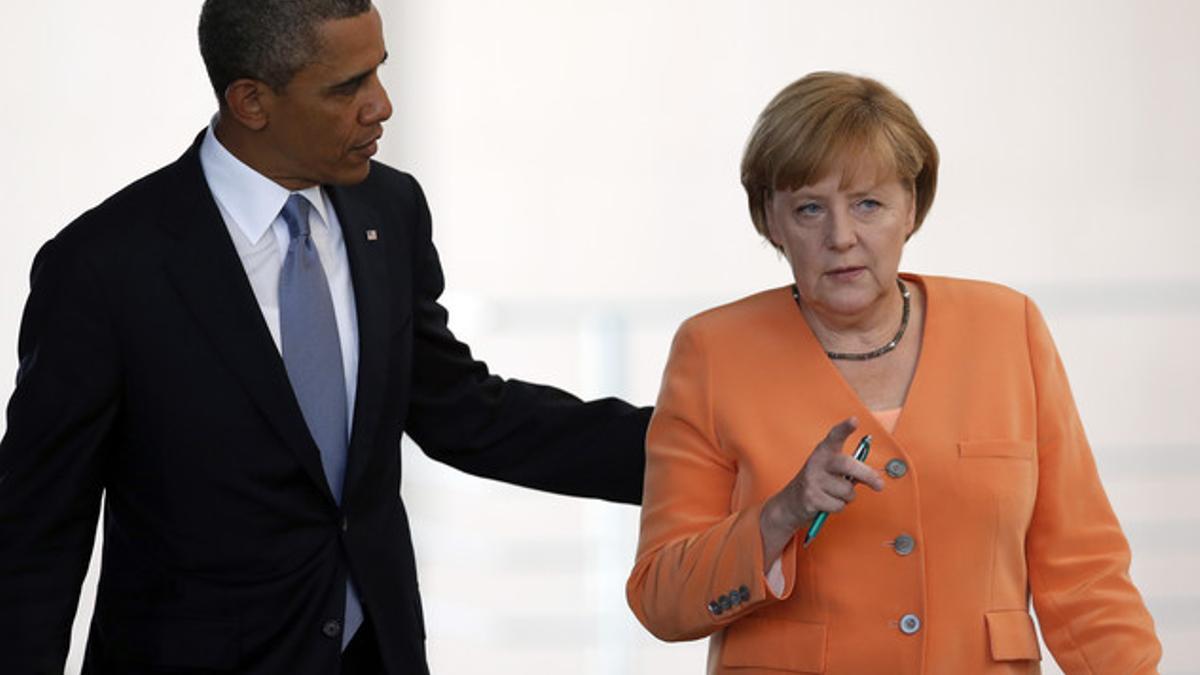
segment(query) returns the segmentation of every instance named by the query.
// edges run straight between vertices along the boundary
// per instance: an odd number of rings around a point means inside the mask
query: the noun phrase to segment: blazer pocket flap
[[[1034,457],[1036,445],[1033,441],[1003,440],[981,440],[977,441],[962,441],[958,443],[960,457],[984,457],[1030,459]]]
[[[808,673],[823,673],[825,668],[826,630],[825,625],[770,618],[759,618],[750,616],[742,618],[725,628],[721,654],[721,665],[732,667],[754,667]]]
[[[1021,610],[987,612],[985,615],[989,636],[992,659],[998,661],[1041,660],[1040,649],[1033,621],[1027,611]]]

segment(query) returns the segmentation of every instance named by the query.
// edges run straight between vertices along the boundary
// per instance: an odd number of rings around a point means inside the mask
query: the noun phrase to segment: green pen
[[[802,546],[807,547],[819,532],[829,516],[828,512],[820,511],[817,514],[807,532]],[[869,454],[871,442],[871,436],[868,434],[861,439],[853,455],[853,459],[860,462],[865,461]]]

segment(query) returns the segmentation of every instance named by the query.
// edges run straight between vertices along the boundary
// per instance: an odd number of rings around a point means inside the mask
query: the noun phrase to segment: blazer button
[[[325,622],[322,627],[322,634],[326,637],[331,639],[340,637],[342,630],[342,622],[337,619],[330,619]]]
[[[893,545],[896,553],[901,556],[907,556],[912,552],[915,546],[915,542],[913,538],[905,533],[895,538]]]
[[[710,601],[707,606],[708,611],[715,616],[720,616],[724,611],[721,606],[717,601]]]
[[[918,632],[921,627],[921,620],[914,614],[905,614],[900,621],[900,631],[907,635],[912,635]]]
[[[885,471],[890,478],[897,479],[901,478],[907,474],[908,468],[907,464],[903,460],[897,459],[892,459],[885,464]]]
[[[748,602],[750,599],[750,592],[747,586],[743,585],[738,590],[738,594],[740,598],[741,602]]]
[[[342,532],[347,532],[349,527],[348,518],[349,517],[343,516],[340,525]]]
[[[742,603],[742,599],[740,593],[737,589],[731,589],[728,594],[732,605],[736,606]]]
[[[733,604],[728,595],[720,595],[717,601],[720,605],[723,611],[731,609]]]

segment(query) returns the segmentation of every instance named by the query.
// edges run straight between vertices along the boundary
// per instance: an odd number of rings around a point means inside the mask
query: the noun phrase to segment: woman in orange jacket
[[[901,252],[934,201],[938,160],[936,147],[905,102],[874,80],[834,73],[813,73],[782,90],[761,115],[744,153],[742,175],[755,228],[789,260],[795,283],[701,313],[685,322],[676,335],[648,436],[646,477],[638,555],[626,589],[631,608],[648,630],[666,641],[711,636],[708,673],[950,674],[1039,672],[1040,649],[1028,606],[1031,596],[1047,646],[1066,673],[1155,673],[1161,651],[1150,616],[1128,575],[1130,551],[1100,483],[1064,372],[1046,325],[1032,301],[1015,291],[989,283],[898,273]],[[843,445],[869,435],[872,440],[866,461],[852,460]],[[820,512],[835,514],[823,530],[812,527]]]

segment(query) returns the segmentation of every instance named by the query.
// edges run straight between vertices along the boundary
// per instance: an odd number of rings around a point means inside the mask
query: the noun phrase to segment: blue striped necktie
[[[290,194],[281,214],[289,229],[290,241],[279,279],[279,307],[283,359],[291,385],[310,433],[320,451],[323,469],[334,498],[341,504],[348,449],[348,419],[346,383],[336,318],[329,286],[310,232],[309,221],[310,204],[301,194]],[[343,649],[364,619],[357,592],[348,578],[342,636]]]

